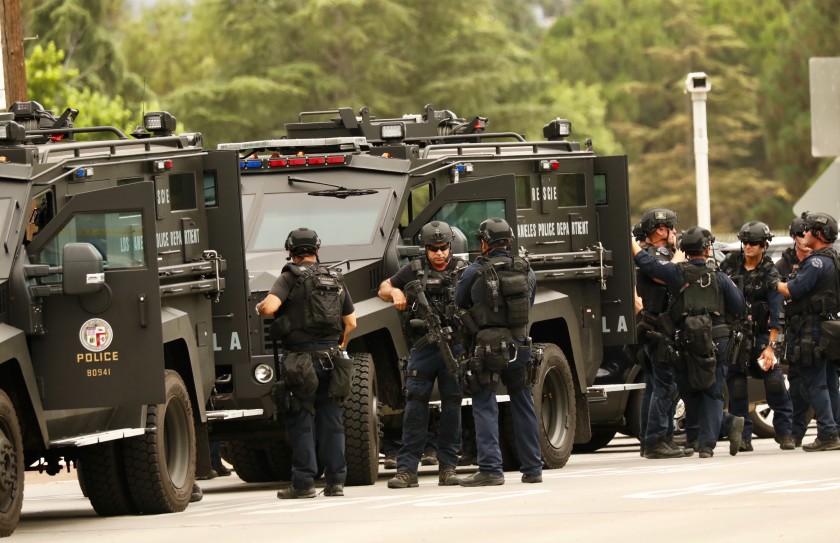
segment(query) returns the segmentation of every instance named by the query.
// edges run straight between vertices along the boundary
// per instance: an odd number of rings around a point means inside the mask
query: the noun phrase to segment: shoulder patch
[[[816,268],[823,268],[823,264],[822,260],[818,258],[814,258],[813,260],[812,258],[812,265]]]
[[[657,250],[658,253],[665,256],[671,256],[671,254],[670,250],[666,247],[658,247]]]

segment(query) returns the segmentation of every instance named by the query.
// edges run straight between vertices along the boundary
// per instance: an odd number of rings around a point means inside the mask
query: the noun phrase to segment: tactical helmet
[[[477,239],[485,241],[489,245],[498,244],[502,242],[514,239],[514,235],[510,226],[506,220],[496,217],[487,219],[481,223],[476,234]]]
[[[703,253],[707,247],[711,245],[716,240],[709,230],[698,226],[694,226],[686,230],[682,235],[679,241],[679,249],[687,253],[694,254]]]
[[[446,223],[442,221],[433,221],[423,226],[420,231],[420,241],[421,245],[438,245],[451,243],[453,239],[453,232],[450,226]]]
[[[805,222],[805,228],[814,232],[819,232],[827,243],[832,243],[837,239],[838,233],[838,224],[836,220],[828,214],[819,212],[815,213],[804,212],[802,216]]]
[[[742,243],[751,242],[769,242],[773,237],[768,225],[759,221],[751,221],[743,225],[738,233],[737,237]]]
[[[664,225],[671,229],[676,228],[677,222],[677,216],[675,212],[666,208],[653,208],[646,211],[643,215],[640,222],[642,230],[646,236],[655,230],[659,225]]]
[[[795,217],[791,223],[789,229],[789,233],[791,236],[804,234],[805,229],[805,222],[804,218],[800,217]]]
[[[316,232],[307,228],[298,228],[289,233],[285,242],[285,248],[294,255],[298,255],[306,253],[311,253],[321,247],[321,241]]]

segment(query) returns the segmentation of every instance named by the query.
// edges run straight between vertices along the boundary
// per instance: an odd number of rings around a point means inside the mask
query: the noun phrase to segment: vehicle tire
[[[135,505],[126,479],[124,445],[123,440],[117,440],[82,447],[78,449],[77,474],[84,495],[89,499],[94,510],[101,516],[135,515],[138,511]]]
[[[81,471],[82,467],[81,466],[81,461],[77,459],[74,463],[75,470],[77,475],[77,480],[79,484],[81,492],[84,497],[89,498],[89,495],[87,491],[83,477],[84,477]]]
[[[243,481],[249,483],[272,482],[280,480],[279,476],[274,470],[269,462],[266,449],[261,447],[255,447],[244,441],[238,440],[225,442],[230,464],[231,463],[238,477]]]
[[[164,377],[165,403],[148,406],[146,426],[148,433],[125,440],[126,477],[134,502],[141,514],[159,514],[183,511],[189,503],[195,479],[196,446],[192,407],[188,390],[176,371],[167,370]],[[84,472],[90,467],[85,465]]]
[[[377,383],[374,363],[370,353],[353,353],[349,355],[355,360],[351,397],[345,402],[344,417],[347,475],[346,484],[350,486],[371,485],[375,483],[378,477],[379,459],[379,427],[377,393]]]
[[[615,436],[617,432],[608,430],[600,431],[593,430],[591,439],[585,443],[574,444],[573,448],[573,452],[578,453],[591,453],[599,450],[608,445]]]
[[[752,432],[759,438],[771,438],[775,437],[775,430],[773,424],[773,411],[766,402],[766,400],[755,404],[749,415],[753,424]]]
[[[561,468],[566,464],[572,451],[576,427],[576,405],[571,371],[565,356],[560,348],[554,344],[540,344],[534,346],[543,349],[543,359],[536,385],[532,388],[537,418],[540,425],[540,436],[542,453],[546,468],[552,469]]]
[[[0,526],[0,537],[6,537],[13,533],[19,522],[24,491],[24,455],[21,430],[14,403],[4,391],[0,390],[0,471]]]

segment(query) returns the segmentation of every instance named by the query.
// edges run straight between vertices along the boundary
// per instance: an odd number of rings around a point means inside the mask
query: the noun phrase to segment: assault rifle
[[[411,326],[416,328],[425,327],[426,335],[414,347],[420,347],[430,344],[435,344],[439,349],[444,361],[447,372],[459,383],[461,379],[459,362],[453,354],[450,345],[452,339],[453,331],[450,326],[444,326],[438,313],[429,302],[420,280],[415,280],[405,284],[404,292],[416,300],[416,313],[420,319],[412,319]]]

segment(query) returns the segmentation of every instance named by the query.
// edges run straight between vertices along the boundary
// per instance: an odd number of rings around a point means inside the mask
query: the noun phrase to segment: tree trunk
[[[2,69],[5,94],[4,101],[0,106],[0,110],[6,111],[11,104],[18,101],[25,101],[27,97],[27,90],[20,0],[0,0],[0,29],[2,29]]]

